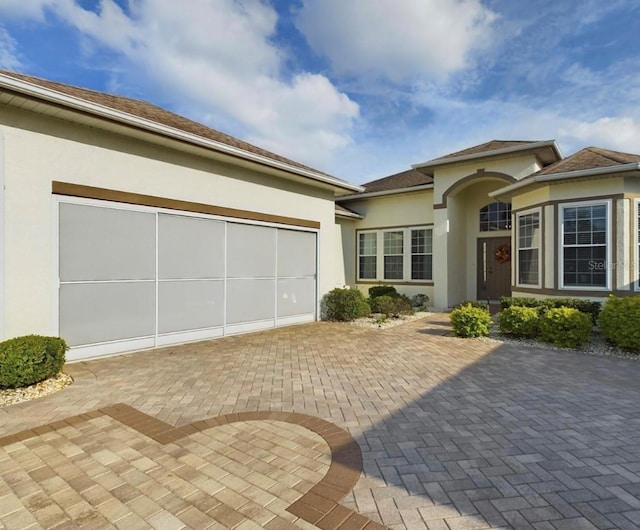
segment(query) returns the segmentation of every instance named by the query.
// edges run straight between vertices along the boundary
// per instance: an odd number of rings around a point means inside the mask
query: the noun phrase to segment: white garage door
[[[154,210],[150,208],[133,209],[107,204],[59,202],[59,332],[72,348],[67,357],[75,359],[207,338],[316,320],[316,232],[244,223],[229,220]]]

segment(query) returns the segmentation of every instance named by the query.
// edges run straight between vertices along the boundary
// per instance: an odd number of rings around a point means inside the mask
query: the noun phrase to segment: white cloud
[[[303,72],[289,77],[284,70],[286,56],[272,41],[278,20],[276,11],[264,0],[190,0],[188,8],[182,3],[169,0],[130,0],[126,12],[112,0],[102,0],[97,11],[85,10],[78,0],[39,0],[40,5],[46,5],[48,12],[75,28],[85,37],[122,55],[127,59],[127,77],[141,79],[165,101],[169,101],[182,112],[195,116],[207,116],[212,127],[222,129],[221,124],[235,126],[227,132],[249,138],[257,144],[276,149],[279,153],[320,167],[325,166],[340,149],[351,142],[350,129],[359,112],[358,105],[337,89],[327,77]],[[38,19],[42,13],[42,9],[32,11],[31,16]]]
[[[16,44],[8,32],[0,25],[0,68],[4,69],[15,70],[19,68],[21,63],[18,57]]]
[[[576,140],[585,145],[592,145],[633,153],[638,153],[638,138],[640,138],[640,121],[630,117],[604,117],[592,122],[576,121],[571,121],[568,125],[560,130],[560,134],[570,139]]]
[[[479,0],[367,0],[303,0],[303,4],[296,17],[296,24],[314,50],[329,59],[332,67],[338,73],[360,75],[401,81],[409,79],[441,77],[467,67],[472,52],[489,44],[492,38],[491,28],[496,15],[482,5]]]

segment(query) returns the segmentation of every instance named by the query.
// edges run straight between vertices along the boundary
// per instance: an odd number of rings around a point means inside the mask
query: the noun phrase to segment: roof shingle
[[[389,191],[397,189],[407,188],[429,184],[433,184],[433,178],[414,169],[405,171],[372,181],[362,185],[365,189],[365,193],[384,191]]]
[[[529,177],[540,175],[554,174],[599,168],[604,167],[609,167],[631,163],[640,163],[640,155],[614,151],[596,147],[587,147],[571,155],[540,170]]]
[[[534,141],[515,141],[495,140],[496,139],[474,146],[433,159],[431,162],[438,160],[445,160],[445,159],[468,155],[477,154],[523,145],[538,143]]]
[[[48,80],[32,76],[0,69],[0,74],[33,84],[47,89],[119,111],[207,139],[211,140],[302,169],[327,176],[336,179],[334,177],[241,140],[169,111],[144,101],[110,94]]]

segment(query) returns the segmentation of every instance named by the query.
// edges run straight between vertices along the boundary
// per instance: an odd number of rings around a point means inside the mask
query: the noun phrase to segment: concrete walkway
[[[52,396],[0,410],[0,528],[108,527],[131,528],[361,528],[433,529],[532,528],[539,529],[640,528],[640,362],[504,344],[486,340],[465,340],[449,337],[446,317],[437,315],[387,330],[363,329],[341,324],[320,323],[68,365],[75,384]]]

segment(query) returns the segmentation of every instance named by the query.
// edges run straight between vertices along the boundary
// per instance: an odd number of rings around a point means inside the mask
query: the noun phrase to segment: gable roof
[[[203,139],[212,141],[224,146],[228,146],[244,153],[256,155],[265,161],[271,161],[283,164],[290,170],[298,169],[307,174],[300,173],[308,177],[312,175],[321,177],[350,191],[356,191],[359,187],[350,184],[343,180],[251,144],[169,111],[145,101],[105,93],[5,70],[0,70],[0,86],[4,87],[3,78],[10,78],[43,88],[51,94],[60,94],[116,111],[124,118],[131,116]]]
[[[421,164],[416,164],[411,167],[428,175],[433,175],[434,168],[449,164],[460,163],[478,159],[507,155],[513,153],[518,153],[529,152],[534,153],[545,166],[562,159],[562,155],[555,141],[556,140],[536,141],[518,141],[492,140],[481,144],[436,158]]]
[[[373,192],[386,191],[404,188],[408,188],[433,183],[433,178],[414,169],[410,169],[405,171],[375,180],[362,185],[365,189],[365,193]]]
[[[526,177],[519,181],[489,193],[490,197],[501,197],[512,196],[522,189],[536,184],[541,185],[555,181],[565,181],[569,179],[579,178],[600,177],[610,174],[633,172],[640,174],[640,155],[614,151],[596,147],[587,147],[568,157],[544,168],[533,174]]]
[[[568,157],[544,168],[535,173],[534,175],[541,175],[554,174],[598,168],[609,167],[636,162],[640,162],[640,155],[621,152],[595,147],[587,147]]]

